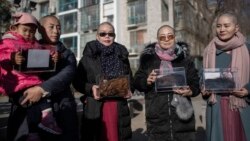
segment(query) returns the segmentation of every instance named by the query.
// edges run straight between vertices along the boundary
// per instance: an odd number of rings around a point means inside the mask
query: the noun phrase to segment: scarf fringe
[[[229,108],[232,110],[237,110],[241,108],[245,108],[247,105],[247,104],[244,98],[240,98],[233,95],[230,95],[229,98]],[[209,98],[208,102],[210,105],[214,105],[213,104],[217,103],[216,93],[215,95],[213,92]]]
[[[239,98],[235,96],[231,95],[229,97],[229,106],[231,110],[236,110],[240,108],[244,108],[248,105],[247,104],[244,98]]]
[[[204,68],[215,68],[215,64],[216,60],[215,56],[216,48],[221,50],[226,51],[232,50],[232,60],[231,67],[233,68],[235,67],[239,69],[238,75],[240,76],[237,88],[240,88],[249,82],[249,74],[250,70],[249,61],[249,56],[247,48],[245,44],[245,37],[239,32],[237,32],[233,38],[230,41],[226,42],[221,41],[218,37],[215,37],[209,44],[204,51],[204,53],[203,60],[204,58],[203,64]],[[237,97],[233,95],[229,95],[229,105],[230,109],[234,110],[239,108],[243,108],[247,106],[245,99],[243,98]],[[208,103],[213,104],[217,102],[216,98],[216,94],[212,94],[209,98]]]

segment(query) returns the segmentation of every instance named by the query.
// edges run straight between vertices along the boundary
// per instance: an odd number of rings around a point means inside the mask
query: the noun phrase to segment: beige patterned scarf
[[[218,37],[215,37],[204,50],[203,60],[203,64],[204,68],[215,68],[215,59],[216,49],[218,49],[224,51],[231,51],[232,55],[231,69],[232,68],[237,68],[239,77],[238,88],[242,88],[243,86],[249,82],[249,74],[250,70],[249,59],[249,53],[247,48],[245,44],[245,37],[239,32],[237,32],[233,38],[226,42],[221,41]],[[246,107],[246,103],[244,99],[245,98],[240,98],[233,95],[230,95],[230,105],[231,109],[241,108]],[[213,93],[210,97],[210,99],[212,103],[216,102],[216,97]]]

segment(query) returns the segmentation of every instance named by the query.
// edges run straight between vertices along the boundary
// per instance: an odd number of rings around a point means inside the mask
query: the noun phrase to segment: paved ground
[[[147,141],[146,131],[145,120],[145,104],[144,99],[142,95],[135,95],[130,101],[131,113],[132,120],[133,140],[134,141]],[[200,96],[199,96],[192,99],[193,106],[194,106],[196,121],[197,137],[197,141],[205,141],[205,130],[204,132],[205,126],[205,116],[204,118],[205,113],[205,109],[206,107],[205,103]],[[8,103],[8,99],[9,98],[0,96],[0,141],[6,141],[5,134],[6,136],[6,126],[8,114],[10,109],[10,104]],[[79,115],[81,115],[82,107],[81,109],[81,104],[79,100],[80,95],[76,95],[76,101],[78,105],[78,109]]]
[[[133,102],[134,110],[134,116],[132,119],[133,140],[134,141],[147,141],[146,131],[145,114],[145,103],[143,97],[144,96],[134,96],[132,100],[137,102]],[[192,103],[194,107],[196,122],[196,131],[197,129],[196,136],[196,141],[206,141],[205,128],[205,116],[206,102],[202,100],[201,96],[196,96],[198,97],[192,98]]]
[[[6,139],[6,131],[7,125],[6,127],[7,122],[7,118],[10,110],[10,102],[9,104],[8,99],[9,98],[5,97],[0,96],[0,141],[5,141]]]

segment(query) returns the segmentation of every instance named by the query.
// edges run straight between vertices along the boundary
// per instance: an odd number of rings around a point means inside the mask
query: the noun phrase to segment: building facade
[[[36,10],[31,12],[38,18],[43,16],[52,14],[58,16],[62,25],[62,32],[61,39],[65,44],[68,47],[74,52],[78,60],[81,58],[82,52],[87,42],[96,39],[96,32],[98,24],[105,21],[109,21],[114,25],[116,32],[116,41],[126,46],[130,53],[131,67],[135,69],[138,67],[138,61],[140,53],[146,45],[156,41],[156,33],[158,28],[164,24],[168,24],[176,29],[176,36],[177,40],[187,42],[191,47],[191,55],[195,57],[197,62],[197,66],[199,66],[201,60],[202,52],[208,41],[208,37],[207,36],[210,28],[206,28],[209,26],[209,13],[206,4],[206,0],[59,0],[37,0]]]

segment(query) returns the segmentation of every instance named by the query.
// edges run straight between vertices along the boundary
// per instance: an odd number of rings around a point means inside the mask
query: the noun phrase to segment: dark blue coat
[[[33,113],[33,118],[38,119],[42,116],[39,109],[36,109],[36,105],[33,106],[33,108],[26,108],[13,104],[9,118],[8,125],[8,140],[13,141],[11,140],[19,141],[26,140],[25,138],[29,132],[39,132],[41,137],[45,140],[51,141],[55,140],[66,141],[79,141],[78,128],[78,120],[76,110],[76,105],[74,97],[72,92],[70,88],[71,82],[75,74],[76,68],[76,60],[75,55],[60,42],[57,45],[56,50],[60,53],[60,58],[55,72],[44,73],[41,77],[45,80],[40,86],[46,91],[49,92],[48,98],[51,99],[53,105],[54,115],[58,124],[63,131],[63,134],[59,136],[53,136],[40,130],[36,128],[29,129],[30,124],[28,128],[27,122],[28,119],[26,114]],[[32,109],[32,112],[26,112]],[[35,128],[39,122],[35,124]]]

